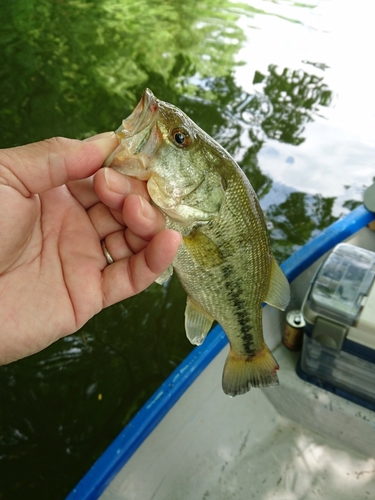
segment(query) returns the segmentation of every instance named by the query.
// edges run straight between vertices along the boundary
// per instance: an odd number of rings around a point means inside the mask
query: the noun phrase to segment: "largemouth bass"
[[[123,174],[147,181],[148,192],[153,202],[166,216],[167,226],[180,232],[184,238],[172,266],[187,294],[185,325],[187,337],[194,344],[201,345],[215,320],[222,326],[230,342],[230,350],[224,368],[222,382],[224,393],[233,396],[245,393],[252,387],[276,385],[278,365],[264,341],[262,330],[262,302],[284,310],[290,299],[289,283],[272,255],[264,217],[255,193],[244,173],[227,152],[177,107],[157,99],[150,90],[146,89],[141,100],[133,112],[122,124],[116,133],[120,144],[105,163]],[[170,276],[172,269],[157,280],[162,282]]]

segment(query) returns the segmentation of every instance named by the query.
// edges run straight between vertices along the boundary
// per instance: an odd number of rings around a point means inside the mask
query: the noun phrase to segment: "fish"
[[[278,384],[278,364],[264,340],[262,326],[262,304],[266,303],[285,311],[290,299],[289,283],[272,254],[265,218],[254,190],[242,170],[227,151],[177,107],[156,98],[150,89],[146,89],[140,101],[129,117],[124,120],[116,132],[119,145],[103,164],[124,174],[147,182],[147,188],[152,202],[165,215],[167,227],[182,233],[182,242],[171,267],[156,281],[163,284],[174,271],[187,294],[185,314],[185,328],[187,337],[192,344],[201,345],[216,320],[220,324],[229,340],[229,353],[223,369],[222,386],[224,393],[233,396],[246,393],[252,387],[266,387]]]

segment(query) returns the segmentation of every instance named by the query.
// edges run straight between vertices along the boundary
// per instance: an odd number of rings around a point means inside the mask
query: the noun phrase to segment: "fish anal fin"
[[[286,277],[274,258],[272,258],[271,265],[271,276],[269,286],[266,297],[264,301],[268,304],[282,310],[285,310],[290,300],[290,289],[288,281]]]
[[[264,387],[278,385],[277,371],[279,367],[278,364],[267,346],[264,344],[263,349],[252,357],[244,356],[236,354],[231,348],[224,367],[222,382],[223,392],[228,395],[234,396],[246,393],[253,387]]]
[[[188,297],[185,312],[185,328],[187,337],[192,344],[197,345],[201,345],[210,329],[214,320],[213,318],[206,313],[200,308]]]

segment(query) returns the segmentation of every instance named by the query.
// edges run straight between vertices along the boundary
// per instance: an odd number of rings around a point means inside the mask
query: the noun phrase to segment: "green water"
[[[218,141],[235,157],[253,184],[268,219],[273,250],[280,262],[330,223],[360,202],[364,188],[372,182],[374,170],[375,105],[370,51],[374,44],[371,22],[371,1],[312,0],[308,2],[276,1],[252,1],[238,3],[216,0],[175,2],[171,0],[12,0],[0,0],[0,147],[9,147],[58,135],[80,138],[117,127],[135,106],[146,86],[159,98],[176,104]],[[190,351],[183,324],[185,296],[175,278],[165,286],[153,285],[142,294],[110,308],[93,318],[81,331],[60,341],[41,353],[0,368],[0,499],[62,499],[144,402]]]

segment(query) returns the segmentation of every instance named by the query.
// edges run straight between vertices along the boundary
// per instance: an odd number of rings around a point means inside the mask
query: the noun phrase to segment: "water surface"
[[[17,0],[1,5],[3,22],[0,31],[0,147],[9,147],[58,135],[80,138],[117,127],[132,110],[147,85],[160,99],[176,104],[229,151],[245,171],[258,194],[270,226],[273,251],[280,262],[342,214],[360,202],[364,188],[372,182],[374,171],[375,98],[371,48],[375,46],[372,24],[372,2],[363,0],[353,2],[335,0],[299,2],[285,1],[250,1],[242,3],[219,0],[173,2],[166,0],[92,0]],[[76,334],[65,338],[40,353],[0,369],[0,499],[62,499],[143,403],[191,349],[184,332],[183,317],[186,297],[175,277],[166,286],[153,285],[142,294],[101,312]]]

